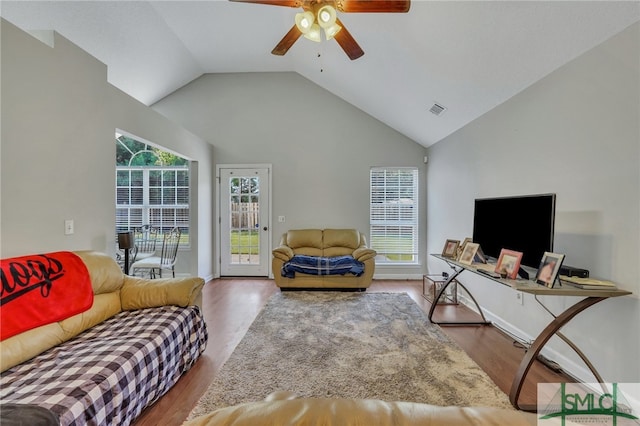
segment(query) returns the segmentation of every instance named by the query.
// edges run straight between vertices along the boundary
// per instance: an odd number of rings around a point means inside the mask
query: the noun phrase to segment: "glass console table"
[[[602,384],[603,380],[593,365],[582,351],[559,330],[577,315],[589,307],[608,298],[633,294],[628,291],[615,288],[591,290],[580,289],[572,286],[565,286],[550,288],[538,284],[531,280],[517,279],[517,280],[497,278],[485,275],[481,270],[493,272],[495,265],[489,264],[475,264],[470,265],[462,264],[453,259],[436,254],[431,255],[447,263],[453,271],[439,290],[435,300],[439,300],[451,283],[455,281],[458,287],[463,288],[476,306],[482,320],[474,322],[461,322],[437,321],[433,317],[437,304],[432,302],[428,315],[429,320],[433,323],[440,325],[486,325],[491,323],[486,319],[481,308],[471,293],[460,281],[459,276],[462,272],[467,271],[516,290],[534,295],[535,299],[551,316],[552,320],[540,333],[535,339],[523,358],[513,380],[509,396],[511,404],[520,410],[535,412],[537,408],[534,404],[519,404],[519,397],[527,375],[532,365],[547,342],[555,335],[567,343],[582,360],[597,380]],[[542,296],[571,296],[581,297],[583,298],[557,315],[550,311],[537,297]]]

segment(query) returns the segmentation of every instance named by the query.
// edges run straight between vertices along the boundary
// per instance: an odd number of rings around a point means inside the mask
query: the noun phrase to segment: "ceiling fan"
[[[362,56],[364,52],[342,23],[337,17],[337,11],[348,13],[405,13],[409,11],[410,5],[410,0],[229,0],[235,2],[240,2],[280,6],[296,8],[302,8],[303,12],[296,14],[294,25],[278,44],[274,48],[271,53],[280,56],[284,55],[301,36],[317,42],[321,42],[321,33],[323,29],[327,40],[334,38],[345,52],[350,59],[354,60]]]

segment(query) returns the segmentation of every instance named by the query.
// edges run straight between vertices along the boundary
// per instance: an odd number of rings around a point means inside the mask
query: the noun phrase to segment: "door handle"
[[[263,227],[263,230],[266,231],[268,230],[268,227],[264,226],[266,227]]]

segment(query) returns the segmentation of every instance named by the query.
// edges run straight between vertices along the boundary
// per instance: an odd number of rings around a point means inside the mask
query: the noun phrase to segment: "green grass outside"
[[[413,261],[413,255],[404,253],[412,253],[412,242],[411,238],[405,237],[394,237],[388,236],[386,237],[382,237],[372,238],[369,242],[369,247],[392,247],[396,253],[386,253],[385,255],[387,259],[394,261],[402,261],[409,262]]]
[[[239,231],[231,231],[230,239],[231,247],[231,254],[250,254],[255,255],[259,254],[259,232]]]
[[[259,254],[259,233],[246,231],[231,231],[231,254]],[[384,238],[376,238],[369,244],[372,246],[395,247],[397,252],[411,252],[411,239],[398,237],[386,237]],[[411,254],[390,254],[385,255],[387,258],[394,261],[403,261],[410,262],[414,260]]]

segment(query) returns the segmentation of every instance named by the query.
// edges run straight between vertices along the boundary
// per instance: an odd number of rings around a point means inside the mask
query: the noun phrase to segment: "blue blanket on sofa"
[[[362,275],[364,271],[364,263],[356,260],[350,255],[330,257],[326,257],[299,255],[295,255],[287,262],[285,262],[281,269],[281,276],[289,278],[294,278],[296,272],[314,275],[334,275],[336,274],[343,275],[350,273],[356,276]]]

